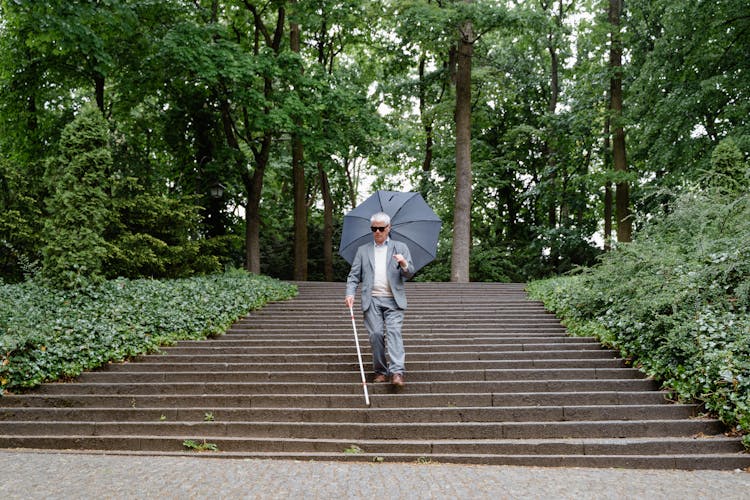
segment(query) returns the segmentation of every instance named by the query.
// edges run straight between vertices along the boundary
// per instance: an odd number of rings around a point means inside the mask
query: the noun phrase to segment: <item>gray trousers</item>
[[[371,305],[364,313],[364,322],[368,331],[373,357],[373,369],[375,373],[387,375],[396,373],[405,374],[405,353],[401,331],[404,317],[404,310],[399,308],[393,298],[373,296]],[[386,348],[390,362],[390,366],[386,359]]]

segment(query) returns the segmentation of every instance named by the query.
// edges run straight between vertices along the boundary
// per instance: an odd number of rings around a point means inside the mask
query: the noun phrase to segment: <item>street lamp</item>
[[[210,196],[215,199],[219,199],[222,198],[225,189],[224,185],[218,182],[217,182],[210,186],[209,191]]]

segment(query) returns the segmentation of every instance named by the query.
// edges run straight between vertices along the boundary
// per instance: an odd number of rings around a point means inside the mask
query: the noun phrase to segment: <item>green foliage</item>
[[[709,169],[711,151],[726,136],[747,137],[750,133],[750,100],[737,96],[746,96],[750,90],[750,79],[744,77],[750,69],[747,34],[750,23],[747,1],[741,0],[715,0],[709,10],[703,2],[664,0],[631,0],[627,5],[629,33],[625,37],[626,47],[630,47],[633,60],[626,67],[626,92],[625,113],[636,126],[629,127],[629,158],[642,172],[656,174],[653,183],[662,188],[674,188],[681,185],[685,177],[695,181]]]
[[[701,179],[702,185],[709,189],[713,189],[725,194],[736,194],[748,191],[750,187],[750,169],[744,160],[742,152],[730,137],[721,141],[714,150],[711,156],[711,169],[705,172]]]
[[[750,433],[750,263],[750,195],[745,193],[731,197],[716,192],[684,194],[678,199],[672,212],[651,221],[631,244],[623,245],[603,257],[599,265],[574,276],[532,283],[529,288],[531,295],[540,299],[561,317],[569,328],[581,334],[594,335],[618,349],[650,375],[660,380],[682,398],[700,400],[726,423]]]
[[[271,301],[289,298],[296,293],[297,288],[263,276],[250,275],[243,271],[232,271],[224,274],[165,281],[120,279],[71,290],[52,289],[34,281],[13,285],[0,285],[0,390],[33,387],[45,381],[77,376],[84,370],[157,350],[159,346],[183,339],[200,339],[221,333],[240,316]]]
[[[36,271],[39,250],[41,246],[37,235],[41,233],[44,220],[39,206],[29,192],[28,185],[29,181],[19,169],[11,168],[0,158],[0,275],[7,280],[17,281]]]
[[[110,279],[118,277],[137,278],[141,277],[164,278],[187,277],[196,274],[205,274],[218,272],[231,261],[232,236],[208,239],[200,238],[200,209],[194,196],[170,196],[148,193],[138,183],[136,179],[127,178],[115,180],[111,201],[114,213],[106,234],[108,250],[105,260],[106,277]]]
[[[90,283],[102,282],[103,276],[103,260],[106,254],[106,246],[103,235],[109,216],[109,211],[105,192],[107,173],[112,164],[107,122],[97,108],[87,105],[79,114],[62,132],[59,156],[52,159],[44,177],[52,190],[48,203],[48,217],[45,224],[46,243],[43,249],[43,261],[42,276],[52,285],[67,288],[83,287]]]
[[[364,450],[356,444],[353,444],[346,448],[342,451],[346,454],[360,454],[364,453]]]
[[[208,451],[218,451],[219,449],[217,444],[208,442],[204,439],[201,443],[194,440],[186,440],[182,443],[184,447],[190,450],[201,452]]]
[[[628,181],[637,224],[653,215],[689,182],[700,181],[714,189],[741,189],[731,167],[750,150],[749,95],[746,0],[716,0],[711,7],[685,0],[628,0],[622,28],[625,53],[623,122],[627,130],[629,173],[613,174],[604,138],[607,110],[609,27],[602,2],[440,2],[424,0],[281,2],[229,0],[207,6],[206,2],[109,0],[102,2],[0,0],[0,237],[13,247],[0,247],[0,277],[19,282],[46,245],[47,275],[55,275],[62,286],[84,286],[89,278],[186,276],[244,263],[246,225],[240,212],[259,199],[248,211],[264,222],[259,238],[261,271],[288,278],[293,270],[293,218],[288,137],[293,133],[302,139],[307,193],[310,278],[323,276],[323,243],[336,243],[342,216],[368,186],[418,189],[449,227],[452,220],[455,186],[454,82],[458,26],[468,18],[479,35],[472,59],[472,164],[473,174],[471,278],[522,281],[589,264],[598,252],[590,238],[601,227],[604,183]],[[68,208],[91,200],[66,189],[56,194],[43,178],[45,158],[61,156],[61,132],[86,103],[95,100],[107,118],[112,138],[112,165],[103,184],[110,212],[102,243],[98,218],[80,236],[53,231],[67,216],[42,213],[48,201]],[[322,173],[330,187],[335,232],[332,241],[323,241]],[[447,279],[451,255],[445,250],[417,279]],[[303,43],[299,55],[289,49],[289,25],[299,24]],[[208,198],[207,188],[218,180],[228,188],[221,199]],[[730,136],[736,147],[722,151],[714,147]],[[553,54],[557,59],[558,94],[553,92]],[[346,265],[335,257],[335,277],[340,279]],[[274,31],[280,9],[287,13],[276,37]],[[249,187],[256,172],[264,172],[253,193]],[[440,244],[451,248],[449,229]]]

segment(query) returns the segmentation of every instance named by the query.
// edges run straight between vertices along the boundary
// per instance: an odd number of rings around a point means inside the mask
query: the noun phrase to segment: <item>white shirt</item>
[[[387,239],[381,246],[374,243],[374,278],[372,296],[389,297],[393,297],[392,292],[387,277],[387,264],[388,244],[391,239]]]

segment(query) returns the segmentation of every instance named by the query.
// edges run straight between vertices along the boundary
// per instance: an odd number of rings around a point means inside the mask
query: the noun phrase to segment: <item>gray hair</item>
[[[379,212],[374,214],[373,214],[370,219],[370,223],[377,222],[382,222],[386,224],[386,225],[390,225],[391,221],[390,217],[387,213],[383,212]]]

